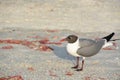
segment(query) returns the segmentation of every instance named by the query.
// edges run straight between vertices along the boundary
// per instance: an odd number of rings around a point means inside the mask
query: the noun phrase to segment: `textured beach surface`
[[[120,0],[0,0],[0,28],[3,27],[17,27],[29,29],[49,29],[47,28],[54,29],[63,29],[76,30],[79,32],[85,32],[104,31],[106,32],[120,30]]]
[[[113,39],[120,39],[120,0],[0,0],[0,80],[120,80],[120,41],[115,42],[118,48],[111,47],[114,49],[102,50],[96,55],[92,57],[86,58],[85,62],[84,71],[78,72],[71,68],[75,63],[75,58],[67,54],[65,47],[67,43],[61,40],[70,34],[75,34],[82,38],[86,38],[95,39],[103,37],[113,32],[116,33]]]
[[[71,69],[72,65],[73,67],[75,62],[74,57],[73,57],[67,54],[65,47],[66,43],[64,42],[60,42],[60,40],[70,34],[76,34],[80,36],[80,37],[84,37],[93,39],[102,37],[108,34],[109,33],[100,33],[96,32],[92,33],[75,33],[71,31],[67,30],[32,30],[14,29],[3,29],[0,33],[0,77],[5,78],[9,77],[10,78],[14,78],[11,80],[16,80],[15,77],[17,77],[18,78],[17,80],[64,80],[112,80],[119,80],[120,78],[120,48],[116,50],[102,50],[96,55],[92,57],[86,59],[85,63],[84,70],[80,72],[78,72],[73,69]],[[116,38],[120,38],[120,33],[115,33],[117,34],[113,37]],[[120,47],[120,41],[117,41],[117,46]],[[55,50],[52,50],[48,48],[43,46],[48,46]],[[33,44],[37,45],[35,46],[31,45]],[[21,78],[19,79],[19,77],[23,77]]]

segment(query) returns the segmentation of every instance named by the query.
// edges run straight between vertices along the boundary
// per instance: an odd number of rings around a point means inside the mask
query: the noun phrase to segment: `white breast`
[[[79,42],[79,38],[75,43],[68,43],[67,46],[67,52],[71,55],[76,57],[80,57],[81,56],[77,54],[77,53],[78,48],[80,48]]]

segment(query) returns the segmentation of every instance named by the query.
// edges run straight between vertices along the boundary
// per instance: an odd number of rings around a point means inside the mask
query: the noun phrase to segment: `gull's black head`
[[[75,35],[70,35],[65,39],[69,42],[67,43],[73,43],[77,41],[78,37]]]

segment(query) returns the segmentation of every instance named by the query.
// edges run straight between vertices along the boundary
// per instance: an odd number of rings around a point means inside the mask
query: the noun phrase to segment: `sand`
[[[95,31],[102,32],[107,32],[116,31],[120,30],[120,1],[118,0],[74,0],[50,0],[0,0],[0,28],[2,28],[6,27],[6,28],[10,27],[32,29],[62,29],[60,30],[66,29],[75,31],[80,32],[97,32]]]
[[[120,41],[115,42],[119,48],[115,50],[102,50],[96,55],[90,58],[86,58],[85,62],[84,71],[78,72],[71,68],[75,62],[75,58],[67,54],[65,47],[67,43],[61,43],[60,40],[70,34],[75,34],[83,38],[92,38],[90,39],[100,38],[111,33],[111,32],[115,32],[117,34],[112,38],[120,38],[120,1],[118,0],[0,0],[0,79],[5,80],[5,79],[20,80],[120,80]],[[49,40],[53,44],[41,44],[39,41],[41,40],[46,41],[42,43],[45,43]],[[25,42],[24,44],[20,42],[13,42],[19,40]],[[49,47],[53,48],[54,50],[49,49]],[[15,40],[12,42],[8,41],[10,40]],[[4,42],[1,42],[2,39]],[[35,44],[35,46],[31,44]]]
[[[67,54],[65,47],[66,43],[64,42],[61,44],[42,44],[48,46],[49,46],[54,49],[53,51],[51,50],[46,51],[38,50],[35,48],[30,48],[27,46],[19,44],[10,44],[6,42],[7,43],[0,43],[0,77],[7,77],[9,76],[14,78],[15,76],[20,77],[22,77],[22,79],[16,79],[19,80],[44,80],[79,80],[119,80],[120,78],[120,48],[116,50],[102,50],[96,55],[92,57],[88,58],[86,58],[85,63],[84,70],[80,72],[78,72],[73,69],[70,68],[73,66],[74,66],[75,60],[75,58]],[[0,32],[1,40],[18,40],[35,41],[39,41],[35,44],[40,45],[39,40],[43,40],[47,38],[50,42],[57,42],[66,36],[70,34],[77,34],[69,30],[59,30],[55,31],[47,30],[33,30],[13,29],[5,29],[1,31]],[[109,33],[80,33],[76,35],[83,37],[89,38],[102,37]],[[115,33],[117,34],[113,37],[116,38],[120,38],[120,33]],[[120,47],[120,41],[117,41],[117,46]]]

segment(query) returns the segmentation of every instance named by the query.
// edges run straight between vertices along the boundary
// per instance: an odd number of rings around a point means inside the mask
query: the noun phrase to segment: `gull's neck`
[[[67,49],[68,53],[74,56],[78,57],[81,56],[77,54],[77,51],[80,47],[79,43],[79,39],[77,39],[77,41],[73,43],[68,43],[67,45]]]

